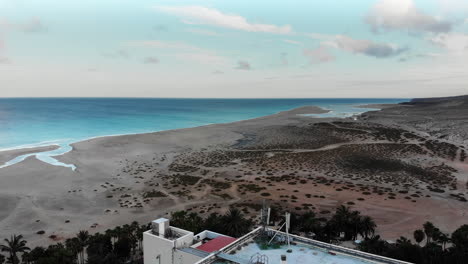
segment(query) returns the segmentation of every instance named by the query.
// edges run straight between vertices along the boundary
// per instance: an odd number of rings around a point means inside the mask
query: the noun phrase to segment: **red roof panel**
[[[236,238],[234,238],[226,236],[219,236],[197,247],[197,249],[210,253],[221,249],[222,248],[230,244],[236,240]]]

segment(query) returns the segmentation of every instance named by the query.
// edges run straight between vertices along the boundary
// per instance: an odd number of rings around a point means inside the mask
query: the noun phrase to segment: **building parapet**
[[[323,242],[295,235],[289,234],[289,237],[294,241],[306,244],[313,245],[317,247],[353,256],[368,260],[378,261],[379,263],[394,264],[411,264],[413,263],[398,260],[385,257],[365,252],[344,247]],[[267,229],[268,232],[276,232],[283,236],[287,236],[285,232],[273,230],[271,229]]]

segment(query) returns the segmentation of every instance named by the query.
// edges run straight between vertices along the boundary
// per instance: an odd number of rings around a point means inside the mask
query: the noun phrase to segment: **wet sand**
[[[17,149],[2,151],[0,151],[0,166],[5,164],[7,162],[19,156],[25,155],[26,154],[43,152],[50,151],[60,148],[59,147],[58,145],[49,145],[51,146],[46,146],[27,148]]]

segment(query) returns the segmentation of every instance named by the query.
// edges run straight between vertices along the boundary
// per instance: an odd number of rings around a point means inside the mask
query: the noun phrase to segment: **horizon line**
[[[404,99],[427,98],[435,98],[433,97],[139,97],[111,96],[107,97],[101,96],[48,96],[28,97],[30,96],[6,97],[1,97],[0,95],[0,99]],[[448,97],[453,97],[451,96],[445,96]]]

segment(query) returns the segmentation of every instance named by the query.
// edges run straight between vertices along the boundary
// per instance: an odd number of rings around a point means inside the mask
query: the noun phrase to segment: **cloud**
[[[202,64],[213,65],[220,65],[227,64],[228,62],[227,58],[208,52],[183,52],[181,53],[177,53],[173,55],[176,59],[186,61],[190,61]]]
[[[126,43],[130,46],[147,47],[159,48],[164,49],[171,49],[186,50],[196,51],[200,51],[204,50],[200,48],[183,42],[171,41],[150,40],[147,40],[143,41],[134,41]]]
[[[455,13],[464,12],[468,11],[468,2],[463,0],[436,0],[437,4],[438,2],[438,7],[437,7],[439,12],[448,13]]]
[[[380,0],[371,9],[366,18],[366,22],[371,26],[373,31],[377,32],[381,30],[389,31],[394,30],[403,30],[411,32],[431,32],[435,33],[448,32],[452,30],[452,25],[449,21],[444,21],[434,16],[426,14],[421,10],[416,7],[413,0]]]
[[[143,63],[148,64],[157,64],[159,63],[159,59],[155,57],[151,56],[147,57],[146,56],[143,60]]]
[[[314,34],[308,34],[308,36],[321,41],[321,46],[344,50],[350,52],[361,54],[377,58],[383,58],[392,57],[403,53],[409,49],[406,47],[400,47],[396,45],[387,43],[378,43],[368,40],[355,39],[345,35],[336,35]]]
[[[468,53],[468,34],[460,33],[441,33],[430,37],[429,40],[432,44],[445,48],[448,52],[453,53]]]
[[[33,18],[23,23],[12,23],[5,19],[1,20],[0,21],[0,28],[2,28],[8,30],[14,30],[23,32],[28,33],[32,33],[45,32],[47,29],[43,23],[42,22],[42,21],[37,18]]]
[[[153,25],[153,30],[160,32],[163,31],[167,31],[168,29],[166,25],[155,25],[154,27]]]
[[[251,66],[249,62],[241,60],[237,62],[239,63],[238,64],[236,68],[234,69],[245,70],[251,70]]]
[[[281,63],[283,66],[287,66],[289,64],[287,56],[287,53],[284,52],[280,54],[281,62]]]
[[[10,64],[11,62],[11,60],[10,59],[6,57],[0,56],[0,64]]]
[[[384,43],[376,43],[369,40],[362,40],[354,39],[350,37],[342,35],[338,35],[335,40],[336,45],[341,49],[348,51],[378,58],[385,58],[395,56],[400,54],[408,50],[408,48],[401,48],[395,45]]]
[[[298,45],[302,45],[302,42],[288,39],[284,39],[283,41],[290,44]]]
[[[114,58],[119,59],[117,58],[127,59],[131,56],[130,55],[126,50],[121,49],[114,52],[105,52],[101,54],[105,57]]]
[[[219,70],[216,70],[211,73],[218,75],[221,74],[224,74],[224,72]]]
[[[325,46],[321,46],[315,49],[307,49],[307,48],[303,50],[303,54],[309,59],[311,64],[319,63],[323,63],[333,61],[335,60],[335,57],[331,54],[328,51]]]
[[[186,29],[186,31],[192,33],[200,35],[211,36],[220,36],[222,35],[218,33],[213,31],[203,29],[195,28],[188,28],[190,29]]]
[[[195,62],[205,64],[214,64],[219,65],[224,64],[228,64],[229,60],[225,57],[219,55],[214,51],[205,49],[182,42],[170,41],[151,40],[149,41],[133,41],[126,44],[132,46],[153,48],[170,50],[174,52],[170,56],[179,60]]]
[[[288,34],[292,32],[292,29],[290,25],[279,26],[270,24],[254,23],[247,21],[247,19],[239,15],[222,13],[221,11],[214,9],[201,6],[155,6],[156,10],[175,15],[181,18],[183,23],[190,24],[200,24],[209,25],[250,32],[259,32],[279,34]]]

